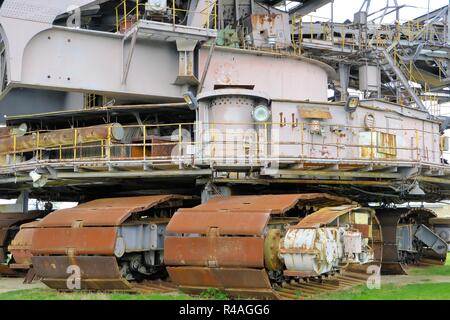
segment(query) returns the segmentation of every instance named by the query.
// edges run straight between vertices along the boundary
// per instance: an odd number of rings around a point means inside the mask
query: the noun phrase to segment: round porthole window
[[[266,105],[259,105],[255,107],[252,112],[253,119],[257,122],[265,122],[269,120],[271,113],[269,109]]]

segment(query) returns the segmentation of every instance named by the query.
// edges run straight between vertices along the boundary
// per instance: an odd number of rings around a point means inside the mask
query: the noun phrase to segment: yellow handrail
[[[146,5],[145,3],[142,3],[138,0],[136,1],[136,5],[130,9],[126,4],[126,0],[123,0],[120,4],[115,7],[116,21],[116,31],[117,33],[121,31],[120,25],[123,21],[125,31],[128,30],[129,24],[129,20],[135,19],[137,23],[142,19],[141,10],[145,11]],[[204,19],[203,23],[209,30],[210,26],[211,18],[213,19],[213,26],[214,30],[217,30],[217,20],[218,16],[217,9],[217,0],[213,0],[204,9],[197,13],[202,15],[203,19]],[[186,14],[194,12],[187,9],[176,8],[175,0],[172,0],[170,7],[161,8],[172,12],[172,22],[174,26],[176,23],[176,17],[177,13],[182,12]],[[212,9],[213,13],[209,13],[212,5],[213,7]]]

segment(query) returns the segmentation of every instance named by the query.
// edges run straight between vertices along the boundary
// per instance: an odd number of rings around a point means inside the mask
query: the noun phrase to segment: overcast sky
[[[430,5],[430,11],[449,5],[449,0],[397,0],[399,5],[407,5],[407,8],[403,8],[400,12],[400,20],[406,20],[428,13],[428,2]],[[342,22],[348,19],[353,21],[353,14],[359,10],[364,1],[362,0],[334,0],[334,12],[335,22]],[[311,14],[315,17],[320,17],[329,19],[331,16],[331,4],[329,4]],[[394,0],[386,1],[388,0],[372,0],[371,3],[370,11],[376,11],[382,8],[386,5],[386,2],[390,2],[391,5],[394,5]],[[386,22],[392,22],[395,18],[395,14],[388,16]],[[322,19],[316,18],[316,20],[324,20]]]

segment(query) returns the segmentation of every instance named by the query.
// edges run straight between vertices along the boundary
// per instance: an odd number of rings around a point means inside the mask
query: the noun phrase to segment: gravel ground
[[[9,292],[19,290],[31,289],[40,288],[46,288],[46,287],[42,282],[38,281],[34,281],[33,283],[29,284],[24,284],[23,282],[23,278],[11,278],[1,277],[0,280],[0,293]]]

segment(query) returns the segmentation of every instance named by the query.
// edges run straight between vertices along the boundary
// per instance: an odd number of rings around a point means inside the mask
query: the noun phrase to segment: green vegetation
[[[337,291],[315,296],[314,299],[347,300],[425,300],[429,299],[450,300],[450,277],[447,283],[445,276],[450,276],[450,256],[449,255],[445,266],[417,267],[413,267],[409,269],[409,274],[412,276],[409,281],[413,280],[417,276],[417,283],[402,284],[401,282],[382,285],[381,289],[370,290],[364,285],[357,286],[344,291]],[[84,292],[72,293],[62,293],[49,289],[29,289],[0,293],[0,300],[188,300],[199,299],[179,292],[168,294],[156,293],[138,294],[116,293],[88,293]],[[226,300],[229,299],[226,293],[218,289],[211,288],[206,290],[200,295],[200,299]]]
[[[339,291],[314,297],[314,299],[327,300],[450,300],[450,282],[448,283],[436,283],[414,284],[403,285],[391,284],[384,285],[379,289],[370,290],[364,284],[345,291]]]
[[[415,267],[408,268],[408,273],[411,277],[410,280],[413,280],[415,276],[420,276],[419,283],[401,284],[403,283],[385,284],[379,289],[370,290],[364,284],[344,291],[338,291],[313,297],[316,299],[345,300],[450,300],[450,277],[448,278],[448,282],[442,282],[442,276],[450,276],[450,254],[448,254],[445,266]],[[432,283],[435,278],[441,278],[440,283]],[[423,278],[423,276],[429,276],[429,278]]]
[[[419,267],[411,267],[408,271],[410,275],[417,275],[426,276],[430,275],[435,276],[450,276],[450,254],[448,254],[445,266],[441,266]]]
[[[200,297],[204,299],[221,300],[228,300],[229,298],[226,292],[220,290],[216,288],[208,288],[207,290],[203,291],[200,295]]]
[[[114,293],[109,294],[105,293],[62,293],[49,289],[29,289],[27,290],[22,290],[0,293],[0,300],[190,300],[194,298],[184,294],[162,294],[158,293],[140,294]]]

